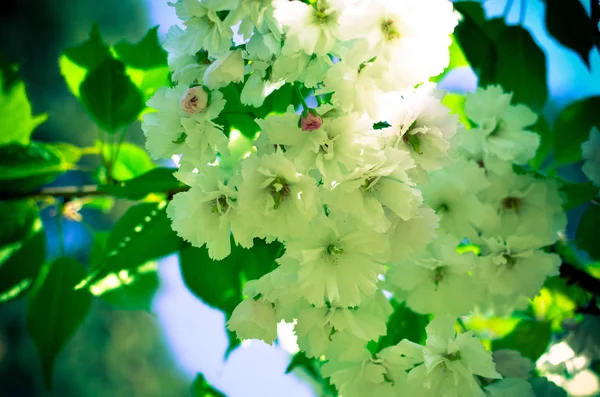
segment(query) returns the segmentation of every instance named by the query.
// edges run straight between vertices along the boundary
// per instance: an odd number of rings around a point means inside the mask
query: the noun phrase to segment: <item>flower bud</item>
[[[188,89],[185,93],[181,101],[181,106],[184,112],[188,114],[196,114],[202,111],[207,107],[209,98],[208,94],[202,86],[195,86]]]
[[[310,109],[302,115],[300,121],[300,126],[303,131],[313,131],[319,129],[322,125],[323,121],[320,115],[313,109]]]

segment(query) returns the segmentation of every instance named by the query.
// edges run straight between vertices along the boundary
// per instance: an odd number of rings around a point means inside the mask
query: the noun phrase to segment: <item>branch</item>
[[[45,196],[61,197],[67,200],[75,198],[94,196],[113,196],[113,194],[103,191],[101,185],[84,185],[82,186],[73,186],[47,187],[31,192],[8,192],[0,193],[0,201],[30,198]],[[170,200],[176,193],[187,191],[190,188],[186,186],[177,189],[173,189],[166,191],[158,191],[153,193],[162,193],[167,195]]]
[[[560,276],[565,279],[566,279],[568,284],[576,285],[581,288],[585,290],[595,296],[600,296],[600,280],[594,277],[585,271],[573,265],[563,261],[560,267]]]

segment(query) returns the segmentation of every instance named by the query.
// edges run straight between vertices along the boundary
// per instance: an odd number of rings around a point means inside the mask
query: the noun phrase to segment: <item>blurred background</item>
[[[246,342],[224,359],[228,343],[222,313],[203,304],[186,289],[180,275],[176,257],[168,257],[158,263],[158,288],[153,297],[149,297],[148,310],[114,310],[107,301],[95,300],[92,310],[57,360],[53,396],[116,396],[139,397],[191,395],[191,384],[198,373],[202,373],[210,383],[230,397],[255,396],[309,397],[320,394],[304,374],[297,372],[286,375],[285,371],[295,347],[288,328],[281,330],[281,343],[272,347],[260,342]],[[59,70],[58,59],[64,49],[86,40],[93,24],[97,22],[105,41],[112,44],[123,38],[133,42],[138,41],[150,27],[159,25],[159,34],[162,38],[170,25],[177,23],[174,11],[165,0],[31,0],[4,2],[0,14],[0,54],[19,66],[19,72],[25,83],[34,114],[47,113],[50,119],[35,130],[34,138],[43,141],[65,141],[81,147],[92,147],[97,137],[95,127],[78,101],[69,91]],[[548,61],[548,82],[551,99],[543,113],[551,122],[561,109],[577,99],[600,94],[600,55],[593,49],[589,71],[575,53],[559,45],[544,29],[544,3],[540,0],[527,0],[526,26],[546,54]],[[25,299],[20,299],[0,307],[0,396],[16,397],[45,396],[40,367],[34,346],[25,329]],[[67,219],[63,222],[66,254],[89,264],[93,242],[88,228],[108,231],[115,220],[126,209],[126,203],[118,203],[116,210],[107,215],[97,211],[82,212],[87,224]],[[477,78],[470,68],[460,68],[450,72],[440,84],[448,90],[460,93],[476,90]],[[51,257],[57,253],[56,223],[51,208],[42,212]],[[55,185],[75,185],[93,183],[89,172],[83,169],[58,178]],[[598,391],[598,380],[581,380],[569,389],[571,395],[592,396]],[[506,0],[490,0],[483,2],[489,17],[501,16],[507,4]],[[127,141],[142,146],[145,139],[137,122],[127,133]],[[509,25],[519,21],[520,1],[508,0],[512,6],[507,18]]]

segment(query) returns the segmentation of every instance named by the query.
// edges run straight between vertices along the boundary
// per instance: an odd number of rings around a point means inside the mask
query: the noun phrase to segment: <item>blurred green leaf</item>
[[[563,204],[563,209],[567,211],[576,207],[583,204],[588,203],[598,194],[598,188],[593,185],[590,181],[583,183],[565,183],[561,186],[560,190],[565,196],[566,200]]]
[[[46,144],[33,142],[28,145],[12,144],[0,146],[0,192],[27,192],[32,191],[54,180],[56,176],[72,168],[79,159],[80,151],[77,147],[67,144]]]
[[[113,157],[112,153],[118,150],[118,156],[112,167],[112,179],[119,181],[124,181],[132,179],[142,175],[157,167],[152,161],[147,151],[137,145],[127,142],[123,142],[117,150],[117,145],[110,145],[108,144],[102,145],[100,141],[96,141],[96,146],[98,150],[102,150],[104,158],[109,159]]]
[[[20,242],[28,237],[40,228],[39,221],[39,211],[34,199],[25,199],[23,200],[13,200],[0,202],[0,234],[0,249],[11,244]]]
[[[275,261],[281,254],[281,244],[276,242],[268,244],[263,240],[255,239],[253,248],[248,250],[236,245],[232,242],[232,252],[228,257],[220,261],[214,261],[208,256],[208,252],[205,246],[199,248],[188,245],[180,251],[180,266],[182,277],[188,289],[206,304],[223,311],[228,320],[234,309],[243,299],[242,290],[246,281],[259,278],[274,269],[276,265]],[[235,337],[230,343],[238,344],[240,342]]]
[[[62,53],[65,57],[69,58],[72,62],[89,71],[93,70],[97,67],[107,58],[112,58],[109,47],[104,42],[101,36],[98,25],[95,23],[92,27],[88,40],[76,46],[67,49]]]
[[[148,30],[143,38],[138,42],[133,44],[125,40],[121,40],[113,46],[118,58],[126,64],[135,68],[145,70],[154,68],[167,66],[167,52],[163,49],[158,40],[158,25]]]
[[[62,257],[46,266],[46,274],[40,277],[33,290],[28,304],[27,317],[27,329],[37,347],[38,352],[41,362],[45,385],[47,389],[51,389],[54,364],[56,357],[81,324],[88,312],[91,304],[91,296],[87,290],[75,290],[74,288],[78,281],[85,277],[86,271],[75,259]]]
[[[100,190],[116,197],[134,200],[142,199],[151,193],[160,193],[173,192],[181,189],[185,186],[175,178],[173,174],[176,169],[162,167],[153,169],[138,177],[124,181],[114,185],[109,185],[101,186]]]
[[[529,32],[520,26],[511,26],[504,30],[500,35],[497,42],[497,59],[495,71],[495,81],[501,84],[505,92],[513,92],[513,100],[518,103],[522,103],[538,111],[542,109],[546,101],[548,94],[546,82],[547,77],[546,58],[544,53],[535,42]]]
[[[29,143],[31,135],[34,129],[42,123],[47,120],[47,115],[43,114],[35,116],[32,115],[32,108],[27,96],[24,83],[21,81],[15,81],[7,91],[0,90],[0,121],[0,145],[12,143],[17,143],[25,145]],[[4,76],[0,73],[0,85],[4,85]]]
[[[209,384],[201,373],[198,373],[192,385],[192,397],[226,397],[226,395],[215,389]]]
[[[160,87],[171,85],[170,84],[169,76],[170,72],[169,67],[165,66],[146,70],[127,67],[125,72],[143,95],[145,101],[151,98]]]
[[[545,11],[545,22],[548,33],[558,40],[558,42],[576,52],[589,69],[590,63],[589,59],[590,52],[594,46],[595,42],[592,22],[586,10],[579,0],[545,0],[546,4]]]
[[[559,115],[554,125],[553,134],[554,138],[554,156],[557,164],[568,164],[580,161],[582,157],[581,144],[589,138],[590,129],[594,126],[600,128],[600,95],[583,99],[573,103],[566,107]]]
[[[471,128],[471,123],[465,113],[464,106],[466,98],[465,96],[460,94],[448,92],[441,101],[449,109],[451,113],[457,114],[459,118],[459,122],[466,126],[464,127]]]
[[[531,159],[529,164],[534,170],[538,170],[542,165],[552,149],[553,143],[553,137],[548,123],[542,115],[538,115],[538,118],[535,124],[528,128],[531,131],[537,133],[540,137],[540,144],[533,159]]]
[[[155,203],[143,203],[130,207],[127,211],[117,222],[113,228],[107,240],[104,260],[93,269],[90,275],[76,287],[80,288],[87,287],[113,273],[117,274],[124,270],[130,272],[148,262],[178,251],[182,244],[182,241],[171,228],[171,223],[166,214],[166,201]]]
[[[95,210],[99,211],[103,213],[109,213],[114,206],[116,200],[112,197],[106,196],[91,196],[79,199],[78,200],[81,205],[81,208]]]
[[[387,334],[380,337],[377,346],[376,353],[387,347],[397,345],[403,338],[416,343],[424,343],[426,337],[425,328],[429,322],[428,316],[415,313],[404,304],[392,299],[391,303],[394,308],[394,311],[387,321]]]
[[[550,322],[553,331],[558,332],[562,331],[562,322],[566,319],[574,317],[578,308],[585,305],[589,300],[588,294],[580,288],[574,285],[568,285],[565,279],[558,276],[547,279],[539,294],[532,300],[531,306],[536,318],[543,319]]]
[[[18,70],[17,66],[8,60],[4,53],[0,50],[0,75],[2,78],[0,81],[0,95],[10,92],[14,84],[15,84],[21,79],[17,71]]]
[[[518,350],[522,356],[527,357],[535,362],[546,350],[550,341],[551,335],[551,323],[546,321],[539,321],[527,319],[522,319],[511,333],[500,339],[491,341],[493,350],[506,349]]]
[[[92,118],[101,129],[110,133],[114,133],[118,130],[126,127],[137,119],[138,115],[146,107],[141,93],[125,73],[124,65],[119,61],[107,57],[92,71],[88,73],[85,79],[80,86],[80,100]]]
[[[430,79],[432,81],[437,83],[443,79],[447,73],[454,69],[462,67],[468,67],[469,64],[463,52],[454,35],[451,35],[451,44],[449,48],[450,56],[450,60],[448,65],[441,74]]]
[[[578,247],[588,252],[591,258],[595,260],[600,260],[600,236],[599,232],[600,218],[600,206],[594,205],[590,205],[582,217],[577,230],[576,237],[576,243]]]

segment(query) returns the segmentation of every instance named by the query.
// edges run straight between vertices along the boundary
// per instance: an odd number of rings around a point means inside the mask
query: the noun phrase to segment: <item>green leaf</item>
[[[18,69],[15,64],[14,64],[8,60],[4,53],[0,51],[0,75],[3,77],[0,81],[0,95],[4,93],[8,93],[11,89],[20,79],[20,77],[17,71]]]
[[[138,69],[151,69],[157,67],[162,67],[167,66],[167,52],[163,49],[158,40],[158,25],[148,30],[143,38],[138,42],[133,44],[123,39],[117,43],[113,47],[119,59],[128,65]]]
[[[466,115],[464,108],[466,97],[460,94],[448,92],[441,101],[445,106],[449,108],[450,112],[458,115],[460,121],[465,127],[470,128],[471,127],[471,123]]]
[[[113,157],[112,153],[118,150],[118,157],[112,166],[112,179],[119,181],[124,181],[132,179],[142,175],[148,172],[156,167],[149,155],[144,149],[134,144],[127,142],[123,142],[118,149],[116,145],[103,144],[97,140],[95,144],[99,151],[103,151],[104,158],[109,159]]]
[[[387,323],[387,334],[380,337],[377,346],[377,352],[387,347],[397,345],[403,338],[416,343],[422,343],[426,340],[425,328],[429,322],[429,316],[418,314],[409,309],[404,303],[400,303],[395,300],[391,300],[394,310]]]
[[[87,290],[74,290],[77,282],[85,277],[86,271],[77,261],[71,258],[59,258],[46,267],[47,274],[41,277],[35,287],[28,304],[27,315],[27,329],[37,348],[41,362],[45,385],[48,391],[51,387],[54,364],[56,357],[81,324],[88,312],[91,304],[91,296]]]
[[[191,387],[192,397],[226,397],[226,395],[219,391],[215,389],[209,384],[201,373],[198,373]]]
[[[145,101],[151,98],[156,92],[160,88],[164,86],[170,86],[170,81],[169,77],[170,73],[168,66],[160,67],[147,70],[139,69],[128,67],[126,69],[126,73],[143,95]]]
[[[591,258],[595,260],[600,260],[600,236],[598,232],[598,227],[600,224],[600,206],[591,204],[582,217],[578,227],[575,240],[578,247],[588,252]]]
[[[431,81],[436,82],[441,81],[446,74],[452,70],[457,68],[464,67],[468,67],[469,64],[457,40],[454,35],[451,35],[451,44],[449,48],[450,60],[448,65],[441,74],[432,78]]]
[[[563,277],[555,276],[547,279],[539,294],[532,300],[531,306],[536,318],[542,318],[551,322],[553,332],[560,332],[562,329],[562,322],[566,319],[573,318],[579,307],[584,306],[589,302],[588,294],[575,285],[567,285],[567,281]]]
[[[523,357],[527,357],[535,362],[546,350],[550,341],[551,335],[551,323],[527,319],[522,319],[511,333],[500,339],[491,341],[493,350],[506,349],[511,349],[519,351]]]
[[[0,146],[0,192],[29,192],[54,180],[56,176],[72,168],[79,158],[81,152],[77,147],[66,144],[46,144],[33,142],[28,145],[12,144]]]
[[[175,192],[183,189],[184,185],[175,178],[173,174],[176,169],[168,168],[155,168],[140,176],[132,179],[121,182],[115,185],[107,185],[99,187],[101,191],[119,198],[123,198],[133,200],[138,200],[143,198],[152,193],[160,193]]]
[[[315,359],[307,357],[305,353],[300,351],[294,355],[285,371],[286,374],[289,374],[297,368],[301,368],[305,370],[312,378],[320,378],[320,373]]]
[[[29,143],[32,132],[38,126],[47,120],[47,115],[43,114],[35,116],[32,115],[32,108],[27,96],[24,83],[21,81],[15,81],[7,91],[0,90],[0,121],[0,145],[12,143],[17,143],[25,145]],[[0,73],[0,85],[4,85],[4,76]]]
[[[513,98],[516,102],[525,104],[538,111],[542,109],[546,101],[548,94],[546,82],[547,75],[545,54],[536,43],[528,31],[518,26],[511,26],[504,30],[500,35],[497,42],[497,58],[495,76],[496,82],[500,83],[506,92],[513,92]]]
[[[156,203],[143,203],[130,207],[127,211],[116,223],[109,236],[106,245],[106,254],[102,263],[92,270],[90,276],[78,284],[78,288],[88,287],[112,273],[118,275],[122,271],[131,271],[148,262],[178,251],[182,244],[182,241],[171,228],[171,223],[166,214],[166,200]]]
[[[27,199],[23,200],[15,200],[0,202],[0,249],[10,244],[18,243],[31,236],[32,233],[40,229],[39,218],[39,211],[33,199]]]
[[[558,42],[576,52],[589,69],[590,63],[589,58],[591,49],[594,47],[595,42],[592,22],[581,2],[577,0],[546,0],[546,4],[545,23],[549,34],[556,38]]]
[[[100,128],[110,133],[114,133],[134,122],[145,106],[142,95],[126,74],[124,66],[121,62],[106,57],[93,71],[88,73],[80,88],[80,100],[92,118]]]
[[[268,244],[263,240],[255,239],[253,248],[245,249],[232,243],[232,252],[228,257],[220,261],[214,261],[208,256],[208,252],[205,246],[199,248],[188,245],[180,251],[180,267],[183,280],[189,290],[206,304],[210,306],[223,311],[228,319],[234,309],[243,299],[242,293],[243,287],[246,281],[259,278],[274,269],[276,265],[275,260],[282,254],[281,249],[282,245],[276,242]],[[229,342],[239,344],[239,340],[235,338]]]
[[[581,144],[588,140],[590,131],[593,126],[600,128],[600,96],[589,97],[573,103],[566,107],[559,115],[554,125],[553,134],[554,138],[554,156],[557,164],[568,164],[580,161],[582,157]]]
[[[95,23],[92,28],[88,40],[76,46],[66,49],[63,53],[63,55],[79,66],[89,71],[96,69],[106,58],[112,58],[109,47],[104,42],[100,34],[98,25]]]
[[[537,133],[540,137],[540,144],[533,159],[531,159],[529,164],[534,170],[538,170],[543,164],[545,160],[548,156],[552,148],[553,144],[553,137],[548,123],[542,115],[538,115],[538,118],[535,124],[528,128],[531,131]]]
[[[598,194],[598,188],[593,185],[590,181],[583,183],[564,183],[560,189],[566,198],[566,200],[563,204],[563,209],[567,211],[576,207],[583,204],[588,203]]]

